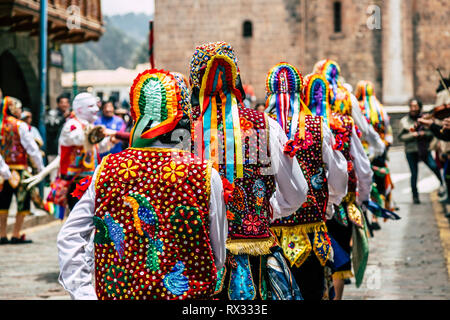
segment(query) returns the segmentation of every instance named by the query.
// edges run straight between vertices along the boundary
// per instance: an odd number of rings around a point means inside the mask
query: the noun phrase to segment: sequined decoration
[[[235,255],[234,259],[236,263],[236,267],[231,269],[231,273],[229,281],[228,290],[228,295],[230,300],[251,300],[255,299],[256,295],[256,291],[250,268],[249,259],[249,255]]]
[[[171,272],[163,278],[163,282],[166,289],[176,296],[180,296],[189,290],[189,282],[187,277],[183,273],[185,269],[185,266],[182,261],[178,261],[173,268]]]

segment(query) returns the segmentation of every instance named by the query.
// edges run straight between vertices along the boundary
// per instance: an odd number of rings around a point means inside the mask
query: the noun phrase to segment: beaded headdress
[[[374,88],[373,83],[369,81],[364,80],[359,82],[358,82],[355,94],[356,97],[360,103],[361,110],[369,123],[379,132],[379,130],[384,130],[384,117],[383,106],[376,97],[374,92]]]
[[[337,112],[342,114],[351,115],[351,98],[350,94],[340,81],[340,67],[336,62],[332,60],[326,59],[318,62],[314,67],[314,73],[320,73],[324,75],[329,84],[330,88],[330,104],[333,111]]]
[[[306,105],[313,115],[322,117],[324,122],[330,127],[331,115],[331,108],[329,102],[329,96],[330,92],[327,81],[324,75],[320,74],[311,74],[304,77],[303,100]]]
[[[204,51],[197,49],[191,62],[192,67],[192,61],[197,61],[198,55],[209,54],[216,51],[221,52],[210,56],[201,63],[206,65],[201,68],[201,74],[191,70],[191,80],[196,85],[201,81],[199,94],[200,118],[194,125],[195,136],[199,137],[200,143],[196,143],[197,147],[197,154],[213,161],[214,167],[218,170],[219,160],[219,147],[218,130],[223,131],[224,147],[225,177],[232,184],[234,179],[243,177],[243,165],[242,142],[239,115],[238,104],[242,104],[242,98],[240,90],[236,88],[236,80],[238,71],[235,58],[231,46],[222,43],[218,46],[216,42],[214,45],[201,46],[200,48],[210,48]],[[222,127],[218,128],[218,119],[220,116],[222,120]],[[197,64],[195,70],[200,70]]]
[[[171,72],[177,82],[178,86],[180,90],[180,94],[181,98],[180,102],[183,113],[189,116],[189,119],[191,116],[191,100],[190,92],[188,88],[188,81],[185,75],[181,73],[177,72]]]
[[[201,84],[201,80],[209,61],[216,55],[223,55],[229,57],[233,62],[236,67],[236,73],[239,74],[239,69],[237,65],[237,59],[234,51],[231,45],[223,41],[208,43],[196,47],[195,51],[190,62],[190,86],[200,88]]]
[[[301,100],[301,92],[303,83],[303,79],[299,71],[293,66],[285,62],[281,62],[270,69],[266,79],[266,111],[275,108],[277,120],[280,125],[286,133],[289,139],[293,138],[298,129],[300,133],[300,137],[304,138],[305,122],[305,115],[311,113]],[[292,124],[289,126],[289,121]]]
[[[145,147],[151,144],[157,137],[173,130],[182,117],[182,109],[180,89],[174,76],[167,71],[152,69],[139,74],[135,79],[130,90],[130,106],[131,116],[135,122],[130,138],[130,144],[134,147]]]

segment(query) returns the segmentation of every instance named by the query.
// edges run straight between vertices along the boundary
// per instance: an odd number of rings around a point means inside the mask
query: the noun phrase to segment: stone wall
[[[233,0],[155,0],[155,39],[154,50],[156,66],[185,73],[188,77],[188,65],[195,46],[206,42],[223,40],[232,44],[237,53],[243,82],[252,85],[255,89],[258,100],[265,99],[264,83],[267,72],[276,63],[286,61],[294,65],[305,75],[311,72],[315,63],[324,58],[334,59],[340,64],[342,76],[354,87],[359,80],[369,80],[374,83],[377,96],[383,101],[383,80],[390,79],[390,70],[386,70],[386,61],[390,59],[386,45],[390,23],[388,5],[391,0],[341,0],[342,10],[342,32],[334,32],[333,11],[334,1],[324,0],[259,0],[255,1]],[[404,99],[416,95],[427,103],[433,103],[438,80],[435,67],[440,66],[446,77],[450,71],[450,49],[449,42],[450,32],[447,26],[450,16],[450,10],[446,0],[412,0],[402,2],[401,9],[402,58],[404,71]],[[369,28],[368,23],[371,15],[367,8],[374,5],[380,8],[381,29]],[[242,32],[243,23],[247,20],[251,21],[253,28],[253,37],[244,39]]]

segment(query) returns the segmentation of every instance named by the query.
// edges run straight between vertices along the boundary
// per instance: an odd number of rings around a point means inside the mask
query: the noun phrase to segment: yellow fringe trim
[[[354,276],[351,270],[348,270],[344,271],[338,271],[332,274],[333,279],[338,280],[338,279],[343,280],[353,278]]]
[[[269,238],[259,239],[227,239],[226,243],[226,247],[231,253],[235,255],[246,254],[256,256],[263,255],[271,253],[270,248],[278,244],[277,240],[272,234]]]
[[[110,155],[108,155],[104,157],[101,162],[100,167],[95,178],[95,189],[97,192],[98,188],[98,184],[100,179],[99,179],[106,163]]]
[[[304,224],[300,225],[290,226],[273,226],[272,225],[271,230],[276,233],[277,236],[281,236],[282,233],[287,233],[285,232],[294,233],[298,233],[303,232],[301,233],[307,232],[305,233],[322,232],[328,232],[326,226],[324,222],[318,222],[316,223]]]
[[[6,209],[4,210],[0,210],[0,215],[8,215],[9,211],[10,210]]]

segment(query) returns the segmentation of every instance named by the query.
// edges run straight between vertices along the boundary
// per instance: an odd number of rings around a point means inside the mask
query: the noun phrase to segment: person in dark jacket
[[[417,120],[422,117],[422,102],[415,98],[410,100],[409,104],[410,108],[409,114],[404,117],[400,120],[400,129],[399,140],[405,143],[405,148],[406,156],[411,172],[411,186],[414,204],[419,204],[420,202],[417,188],[418,166],[419,161],[423,161],[436,176],[440,182],[439,195],[441,196],[445,194],[445,188],[443,179],[434,159],[433,158],[429,149],[430,142],[433,138],[433,133]]]

